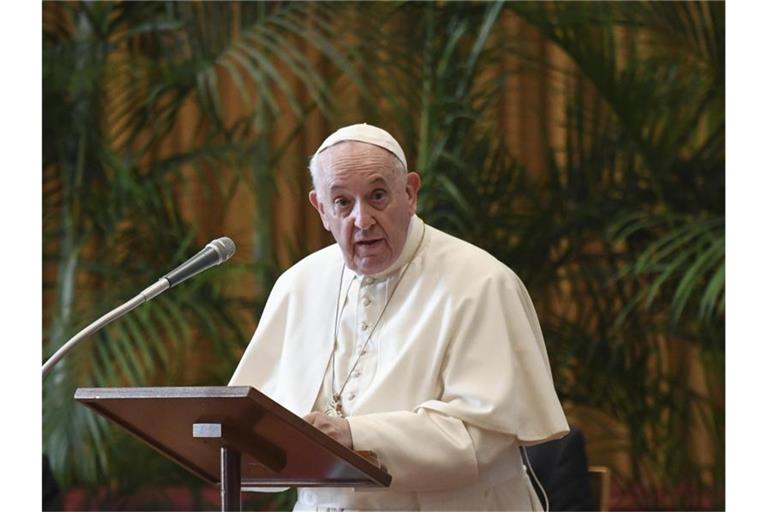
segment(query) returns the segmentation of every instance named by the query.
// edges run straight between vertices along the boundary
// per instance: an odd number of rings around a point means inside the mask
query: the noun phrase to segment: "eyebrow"
[[[383,184],[384,186],[388,188],[387,182],[386,181],[383,177],[379,176],[369,181],[368,184],[369,185]],[[340,189],[344,189],[345,187],[343,186],[334,184],[330,187],[330,191],[333,192]]]

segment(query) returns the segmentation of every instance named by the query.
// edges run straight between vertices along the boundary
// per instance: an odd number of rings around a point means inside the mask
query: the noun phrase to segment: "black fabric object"
[[[590,487],[584,437],[582,432],[578,429],[571,427],[570,432],[564,437],[560,439],[526,447],[530,465],[547,494],[549,501],[549,510],[553,512],[560,511],[585,511],[596,510],[596,503]],[[530,477],[543,508],[545,503],[541,490],[532,477]]]
[[[47,511],[60,510],[59,502],[60,494],[60,490],[51,469],[47,456],[43,453],[42,460],[42,510]]]

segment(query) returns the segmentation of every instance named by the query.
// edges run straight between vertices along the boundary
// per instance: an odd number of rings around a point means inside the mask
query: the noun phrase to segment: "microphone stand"
[[[67,354],[72,350],[84,339],[88,336],[96,332],[116,319],[122,316],[155,297],[166,290],[170,287],[170,282],[164,277],[159,279],[156,283],[148,287],[132,299],[115,308],[87,326],[70,339],[53,354],[42,366],[42,378],[45,379],[55,365]]]
[[[150,300],[166,290],[213,266],[224,262],[234,254],[236,248],[234,242],[225,236],[212,241],[194,256],[161,278],[154,284],[148,287],[132,299],[104,315],[86,327],[69,340],[52,355],[42,366],[42,378],[44,379],[59,361],[85,338],[144,303]]]

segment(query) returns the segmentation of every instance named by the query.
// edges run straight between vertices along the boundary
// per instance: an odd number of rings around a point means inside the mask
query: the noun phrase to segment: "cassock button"
[[[369,285],[374,281],[373,278],[369,277],[366,277],[362,280],[362,284],[365,285]]]
[[[356,395],[354,392],[350,392],[347,396],[347,399],[351,401],[355,399]]]
[[[352,373],[352,377],[354,378],[358,378],[361,374],[361,370],[357,369]]]
[[[371,302],[371,300],[369,297],[365,296],[364,298],[363,296],[362,302],[363,306],[367,307],[370,306]]]
[[[362,331],[366,331],[368,329],[369,325],[365,322],[361,322],[360,327]]]

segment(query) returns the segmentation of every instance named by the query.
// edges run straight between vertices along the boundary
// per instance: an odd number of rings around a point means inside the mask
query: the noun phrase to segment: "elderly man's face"
[[[345,141],[328,148],[319,155],[320,170],[315,177],[316,190],[310,192],[309,199],[319,213],[325,228],[330,231],[341,248],[347,265],[353,271],[368,275],[377,273],[385,269],[395,261],[404,247],[411,215],[415,213],[420,179],[416,173],[404,174],[394,166],[394,156],[386,150],[374,145],[353,141]]]

